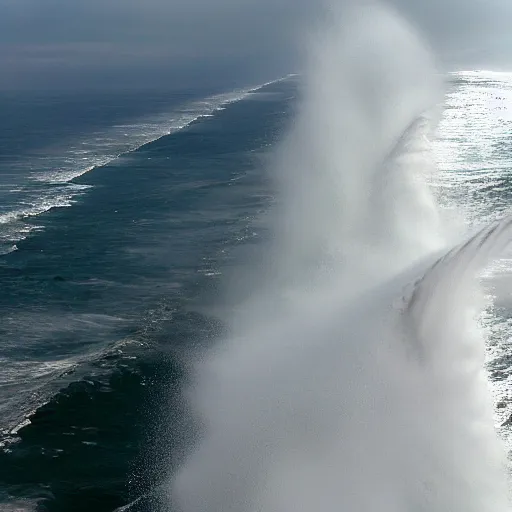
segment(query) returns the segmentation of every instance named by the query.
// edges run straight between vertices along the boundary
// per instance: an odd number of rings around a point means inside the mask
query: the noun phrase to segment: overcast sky
[[[0,0],[0,88],[17,88],[116,87],[120,84],[133,87],[177,87],[207,80],[220,83],[224,80],[244,82],[270,78],[296,70],[301,36],[322,15],[321,0],[8,0]],[[424,32],[440,58],[450,66],[461,68],[491,68],[512,69],[512,0],[392,0],[402,12]]]

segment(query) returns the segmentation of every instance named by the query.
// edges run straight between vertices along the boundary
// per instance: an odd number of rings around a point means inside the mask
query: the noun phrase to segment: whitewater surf
[[[269,218],[274,240],[267,248],[262,271],[246,298],[229,319],[230,335],[197,361],[187,398],[203,433],[187,461],[167,487],[167,505],[178,512],[311,512],[324,510],[402,512],[501,512],[509,509],[505,451],[494,429],[491,397],[484,367],[484,334],[477,319],[486,303],[477,278],[482,268],[506,246],[511,236],[510,217],[459,241],[426,181],[435,168],[430,147],[440,89],[430,54],[413,31],[395,12],[374,3],[341,12],[333,11],[326,27],[311,39],[299,114],[277,154],[274,167],[277,203]]]

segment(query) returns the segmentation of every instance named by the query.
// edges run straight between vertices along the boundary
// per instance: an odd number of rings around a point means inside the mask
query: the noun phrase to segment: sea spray
[[[370,3],[333,14],[327,27],[311,41],[298,118],[277,153],[275,171],[278,202],[272,217],[274,241],[268,249],[267,263],[252,296],[239,307],[230,324],[230,335],[196,363],[193,384],[186,394],[202,428],[201,439],[170,485],[170,507],[177,512],[314,512],[323,510],[401,512],[499,512],[508,510],[503,451],[493,428],[490,394],[483,369],[484,341],[475,317],[483,302],[474,277],[489,256],[508,238],[508,222],[478,233],[471,241],[438,260],[440,253],[450,242],[424,178],[433,168],[428,148],[429,108],[435,104],[438,91],[429,54],[409,27],[394,12]]]

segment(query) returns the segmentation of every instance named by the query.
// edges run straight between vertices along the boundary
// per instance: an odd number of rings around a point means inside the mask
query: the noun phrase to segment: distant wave
[[[66,159],[67,166],[56,166],[52,169],[44,172],[36,172],[31,176],[34,180],[49,183],[66,183],[90,171],[95,168],[103,166],[125,154],[138,150],[143,146],[186,128],[199,119],[211,117],[217,112],[223,110],[228,105],[242,100],[252,93],[256,92],[269,85],[286,80],[296,75],[291,74],[258,85],[218,94],[183,104],[169,112],[165,112],[139,119],[133,122],[114,125],[101,134],[96,134],[96,138],[91,139],[90,135],[78,141],[61,157]]]
[[[164,112],[137,119],[127,123],[117,124],[98,132],[94,132],[78,138],[70,145],[57,150],[42,151],[39,156],[31,156],[29,161],[22,160],[13,166],[12,174],[20,176],[26,175],[26,168],[35,169],[29,173],[29,182],[24,185],[16,185],[11,191],[19,196],[11,204],[4,205],[4,211],[0,210],[0,255],[12,252],[17,249],[16,243],[26,238],[30,232],[43,228],[23,222],[29,217],[38,216],[54,208],[70,207],[90,186],[72,183],[72,180],[97,168],[108,164],[122,156],[135,151],[145,145],[182,130],[200,119],[211,117],[231,104],[242,100],[251,94],[269,85],[288,79],[295,75],[286,76],[258,85],[218,94],[185,103],[169,112]]]

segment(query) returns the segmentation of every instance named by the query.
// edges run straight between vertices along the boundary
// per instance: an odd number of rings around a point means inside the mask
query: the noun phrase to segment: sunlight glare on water
[[[512,189],[512,74],[487,71],[470,71],[450,74],[444,112],[438,130],[438,138],[434,144],[439,170],[433,184],[444,207],[457,212],[462,224],[472,228],[502,217],[510,208]],[[484,275],[484,283],[493,303],[483,315],[483,323],[487,331],[487,363],[495,401],[495,417],[500,433],[506,440],[508,449],[512,450],[512,439],[508,422],[512,412],[512,295],[510,291],[512,282],[512,254],[509,250],[502,259],[491,266]]]

